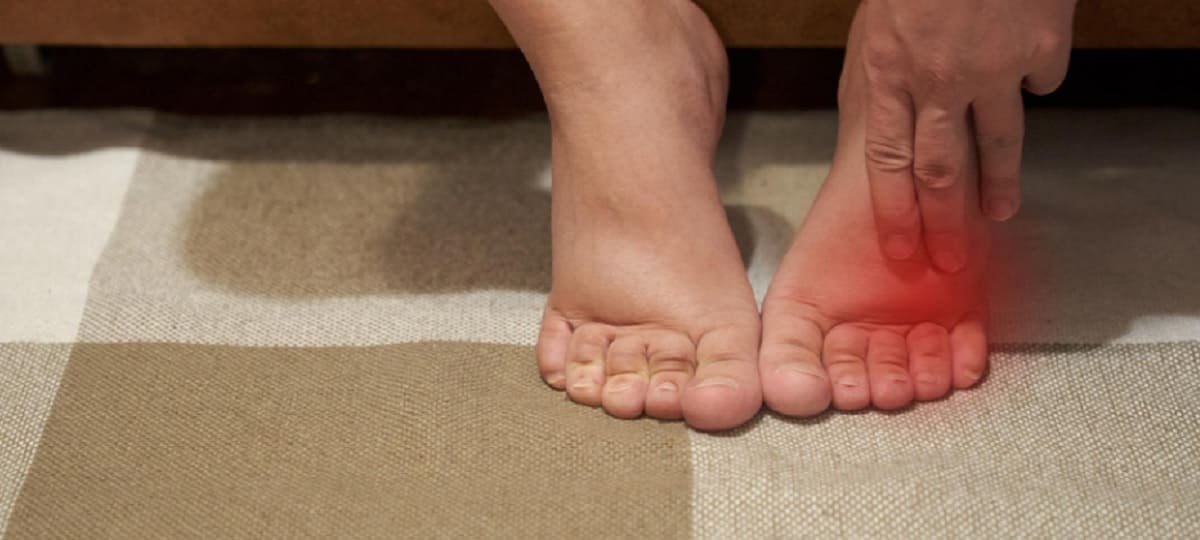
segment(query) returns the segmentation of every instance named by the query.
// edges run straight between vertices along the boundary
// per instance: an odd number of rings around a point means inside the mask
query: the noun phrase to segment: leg
[[[549,108],[552,132],[552,210],[553,256],[552,286],[538,343],[538,362],[545,381],[579,403],[602,407],[616,417],[681,418],[698,429],[726,429],[752,418],[762,404],[756,361],[760,330],[757,309],[715,186],[711,164],[722,125],[727,80],[724,49],[705,15],[688,0],[587,2],[583,0],[493,0],[493,4],[529,60]]]

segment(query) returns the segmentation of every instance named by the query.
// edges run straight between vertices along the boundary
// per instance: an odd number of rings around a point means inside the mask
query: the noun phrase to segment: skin
[[[955,274],[936,270],[932,256],[922,248],[905,261],[892,261],[883,254],[877,241],[864,156],[867,77],[860,62],[864,21],[861,12],[855,22],[840,86],[838,144],[830,174],[776,273],[763,305],[763,338],[759,359],[766,406],[783,415],[802,417],[818,414],[831,405],[838,410],[856,410],[871,407],[887,410],[901,409],[915,402],[941,399],[955,389],[964,389],[977,384],[987,367],[986,302],[983,285],[990,244],[990,223],[974,205],[963,212],[970,250],[969,263]],[[975,196],[976,175],[967,174],[968,195]],[[968,152],[967,172],[977,170],[973,152]]]
[[[883,58],[868,36],[874,2],[861,8],[853,26],[840,92],[839,142],[831,173],[772,283],[760,318],[714,185],[711,164],[723,122],[727,80],[724,50],[708,19],[689,1],[493,0],[493,5],[525,53],[543,91],[552,124],[553,280],[537,345],[538,366],[546,383],[580,404],[599,407],[619,418],[681,419],[700,430],[726,430],[750,420],[763,404],[787,416],[811,416],[829,407],[897,409],[977,384],[986,369],[985,299],[982,286],[989,244],[988,223],[978,205],[985,159],[966,118],[957,125],[948,113],[931,118],[964,128],[942,130],[963,145],[945,154],[959,157],[954,182],[919,200],[944,204],[961,233],[954,273],[942,272],[941,230],[926,224],[926,243],[915,242],[902,261],[892,260],[881,246],[876,214],[882,206],[872,169],[879,166],[879,134],[873,140],[871,119],[879,116],[879,63]],[[921,144],[907,143],[919,152],[906,167],[917,173],[938,168],[922,166]],[[915,137],[921,137],[927,118],[914,116]],[[964,117],[976,101],[968,100],[956,108]],[[917,196],[908,213],[917,216]]]
[[[912,257],[922,243],[939,270],[956,273],[967,266],[969,242],[964,202],[970,170],[969,153],[978,152],[979,203],[987,216],[995,220],[1008,220],[1020,206],[1020,168],[1023,131],[1022,88],[1038,95],[1056,90],[1066,74],[1075,0],[864,0],[860,7],[862,53],[857,59],[866,75],[866,143],[864,148],[879,242],[886,256],[899,261]]]
[[[700,431],[730,429],[751,419],[762,407],[757,358],[761,330],[758,310],[716,188],[711,165],[724,118],[727,79],[724,48],[704,14],[688,0],[615,0],[599,3],[586,0],[493,0],[493,4],[524,52],[538,80],[550,114],[552,149],[552,284],[537,344],[538,365],[546,383],[581,405],[600,407],[617,418],[681,419]]]

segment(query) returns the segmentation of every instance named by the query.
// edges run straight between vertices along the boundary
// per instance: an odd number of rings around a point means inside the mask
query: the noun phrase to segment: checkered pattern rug
[[[1022,295],[993,298],[992,371],[981,387],[899,413],[828,414],[799,422],[765,413],[732,434],[700,434],[678,423],[615,420],[570,402],[538,381],[532,350],[548,279],[548,134],[544,117],[494,120],[353,117],[187,118],[137,111],[0,113],[0,531],[11,538],[324,537],[731,537],[1200,536],[1200,112],[1131,109],[1127,111],[1036,111],[1029,117],[1024,211],[1014,222],[998,227],[996,256],[1022,262],[990,285]],[[828,167],[836,127],[833,112],[733,115],[717,161],[717,174],[759,295]]]

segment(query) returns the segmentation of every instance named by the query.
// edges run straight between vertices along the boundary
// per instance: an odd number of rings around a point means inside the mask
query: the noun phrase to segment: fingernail
[[[1014,214],[1015,210],[1014,206],[1012,202],[1004,199],[994,199],[989,204],[989,214],[992,219],[1001,221],[1009,219]]]
[[[546,383],[554,387],[560,387],[564,384],[565,380],[565,376],[561,373],[550,373],[545,378]]]
[[[934,256],[934,261],[938,268],[947,272],[956,272],[962,268],[963,263],[961,258],[956,254],[947,250],[938,251]]]
[[[902,234],[891,234],[886,238],[884,248],[887,256],[892,259],[900,260],[909,258],[914,252],[916,247],[915,242],[910,236]]]
[[[737,382],[731,378],[719,376],[711,377],[697,384],[696,387],[700,388],[716,386],[723,386],[735,389],[739,387]]]

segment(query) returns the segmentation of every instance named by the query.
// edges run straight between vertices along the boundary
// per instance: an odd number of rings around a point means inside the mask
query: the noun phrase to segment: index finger
[[[865,153],[871,196],[880,244],[885,255],[891,259],[902,260],[911,257],[918,247],[920,235],[920,221],[912,171],[914,155],[913,148],[915,125],[912,100],[909,94],[898,86],[886,84],[870,84],[868,91],[868,108],[866,118],[866,134]]]

